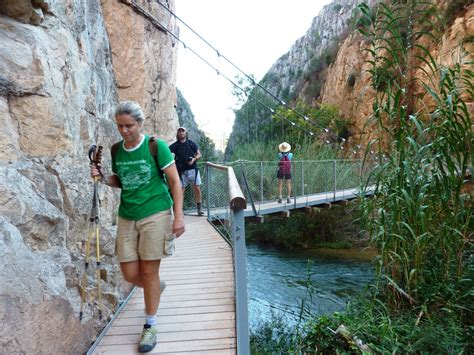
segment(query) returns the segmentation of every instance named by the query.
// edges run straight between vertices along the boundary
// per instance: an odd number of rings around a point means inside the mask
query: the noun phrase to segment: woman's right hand
[[[100,177],[102,176],[100,172],[101,165],[99,164],[91,163],[90,166],[90,175],[94,180],[96,177]]]

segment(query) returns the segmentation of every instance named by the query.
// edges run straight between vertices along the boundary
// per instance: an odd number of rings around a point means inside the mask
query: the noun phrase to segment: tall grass
[[[474,102],[474,81],[473,62],[465,61],[463,42],[453,52],[452,65],[443,65],[439,59],[431,54],[433,48],[440,48],[441,34],[446,32],[434,3],[414,0],[393,1],[370,7],[365,4],[360,5],[362,17],[358,24],[369,45],[369,63],[375,95],[371,124],[376,128],[376,136],[368,150],[379,149],[379,158],[371,180],[376,186],[376,197],[364,201],[362,206],[363,216],[374,244],[379,250],[377,265],[377,282],[368,294],[351,304],[345,313],[307,320],[304,326],[286,347],[292,353],[360,353],[335,335],[332,331],[342,324],[346,325],[353,337],[361,338],[375,353],[474,353],[474,322],[472,308],[474,301],[473,199],[471,195],[463,194],[462,188],[465,171],[472,167],[473,151],[472,119],[466,102]]]
[[[443,29],[438,19],[436,6],[428,1],[394,1],[389,5],[382,3],[372,10],[365,4],[359,5],[363,15],[360,30],[369,42],[370,70],[376,84],[377,76],[384,75],[384,88],[377,87],[372,118],[378,130],[378,139],[371,142],[388,158],[380,160],[374,174],[377,198],[365,202],[364,210],[373,241],[380,251],[378,262],[379,285],[390,309],[424,307],[424,314],[444,307],[463,313],[473,284],[466,272],[467,260],[472,252],[473,233],[472,222],[472,197],[461,195],[464,173],[472,162],[472,146],[471,117],[465,100],[473,101],[474,85],[473,62],[463,62],[463,45],[455,50],[454,64],[444,67],[431,53],[426,43],[439,44],[442,37],[432,29]]]

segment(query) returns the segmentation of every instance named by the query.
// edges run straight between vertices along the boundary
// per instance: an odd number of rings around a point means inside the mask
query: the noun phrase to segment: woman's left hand
[[[172,229],[173,227],[173,234],[177,237],[181,236],[185,231],[184,217],[175,217],[174,219]]]

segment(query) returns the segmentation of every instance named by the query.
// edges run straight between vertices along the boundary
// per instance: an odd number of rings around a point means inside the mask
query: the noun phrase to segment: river
[[[251,243],[247,248],[248,287],[249,303],[249,321],[251,330],[255,330],[260,323],[271,319],[272,313],[282,316],[289,326],[295,324],[302,300],[308,293],[306,288],[309,273],[314,291],[310,308],[313,314],[321,315],[343,310],[349,299],[361,292],[374,277],[374,267],[372,263],[363,260],[355,253],[335,253],[340,255],[336,255],[322,251],[285,251],[264,247]],[[305,297],[309,302],[309,296]]]

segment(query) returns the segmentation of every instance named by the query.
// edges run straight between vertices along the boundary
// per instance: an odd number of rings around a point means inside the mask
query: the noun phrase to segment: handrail
[[[253,200],[252,194],[250,190],[249,186],[245,172],[245,168],[244,170],[243,165],[241,162],[241,171],[243,180],[247,194],[255,216],[259,215],[258,214]]]
[[[244,211],[247,205],[246,200],[234,172],[233,167],[206,162],[206,178],[209,185],[209,167],[225,171],[227,171],[229,192],[229,200],[231,224],[232,228],[234,261],[235,283],[236,304],[237,354],[250,354],[250,348],[248,314],[247,281],[246,256],[245,233],[245,220]],[[209,217],[209,206],[208,204],[208,219]],[[208,202],[209,200],[209,191],[208,193]]]

